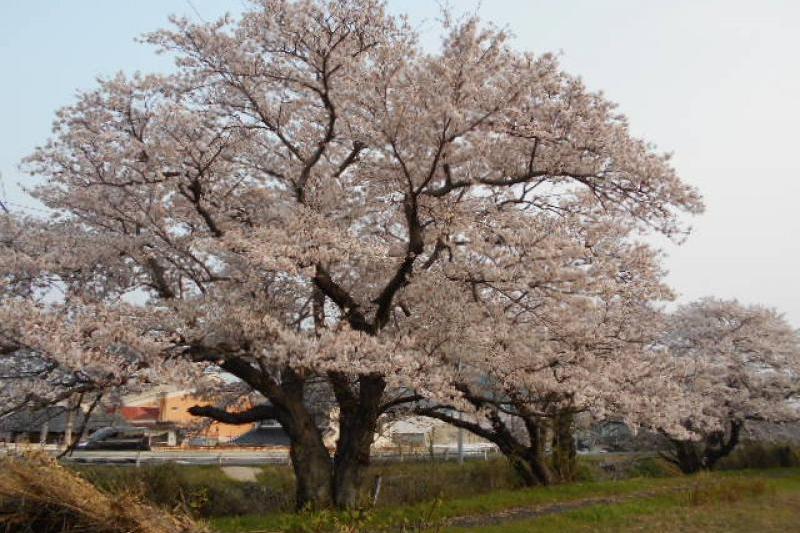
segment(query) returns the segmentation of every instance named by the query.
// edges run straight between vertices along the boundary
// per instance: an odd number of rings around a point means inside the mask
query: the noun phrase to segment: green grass
[[[450,528],[445,531],[498,531],[616,531],[627,524],[635,524],[639,520],[663,520],[664,515],[689,509],[693,516],[706,516],[709,506],[727,506],[735,509],[737,494],[756,500],[763,497],[764,493],[800,493],[800,469],[788,469],[763,472],[755,471],[715,473],[691,477],[653,478],[640,478],[617,481],[590,482],[514,491],[500,490],[485,495],[446,501],[431,502],[389,509],[377,509],[365,515],[347,515],[334,513],[310,514],[279,514],[264,516],[249,516],[215,519],[211,524],[222,533],[281,531],[375,531],[404,525],[409,531],[437,531],[446,520],[454,517],[484,515],[520,508],[532,508],[598,498],[615,498],[634,497],[645,492],[646,497],[613,504],[600,504],[558,514],[479,528]],[[748,492],[748,487],[759,488],[754,493]],[[720,520],[726,516],[725,512],[719,512]],[[760,513],[765,520],[771,515]],[[756,529],[752,531],[771,531],[767,529]]]
[[[678,478],[653,479],[648,477],[618,481],[590,482],[562,485],[546,488],[538,488],[514,490],[499,490],[486,494],[465,498],[425,502],[407,506],[388,508],[380,508],[373,511],[370,524],[375,528],[404,524],[419,524],[425,522],[436,522],[459,516],[486,514],[519,507],[529,507],[559,502],[572,501],[588,498],[626,495],[646,490],[667,489],[681,484],[682,480]],[[313,522],[318,519],[312,515],[284,514],[235,517],[215,519],[213,523],[221,532],[271,531],[283,531],[300,528],[303,524]]]
[[[371,466],[367,474],[368,483],[365,488],[372,492],[375,478],[380,476],[382,480],[380,496],[377,503],[377,507],[395,507],[403,505],[411,505],[440,498],[445,500],[456,499],[503,490],[520,488],[519,480],[505,458],[494,458],[488,461],[477,460],[469,461],[460,466],[457,462],[425,461],[376,464]],[[364,497],[368,499],[369,493]]]
[[[609,455],[579,458],[580,482],[546,488],[520,489],[516,478],[505,460],[475,461],[464,464],[421,461],[373,465],[368,474],[367,489],[371,489],[375,478],[382,476],[382,488],[377,506],[365,512],[304,514],[293,514],[294,482],[291,470],[285,466],[263,466],[256,482],[241,482],[226,477],[217,466],[189,466],[167,465],[136,468],[102,467],[74,467],[101,488],[110,492],[133,492],[167,509],[183,508],[198,517],[209,519],[220,532],[361,532],[403,528],[409,531],[438,531],[454,517],[490,515],[516,509],[539,508],[578,501],[582,507],[526,521],[524,512],[515,521],[507,519],[502,528],[454,529],[448,531],[493,531],[618,530],[626,523],[656,523],[666,515],[686,512],[713,529],[712,513],[701,513],[699,505],[685,506],[676,494],[685,494],[699,480],[731,480],[714,498],[721,498],[727,486],[739,479],[768,479],[770,489],[793,495],[800,479],[800,469],[782,468],[767,470],[724,471],[687,478],[666,462],[653,456],[617,456]],[[762,466],[771,453],[756,450],[742,455],[737,464]],[[609,498],[624,500],[609,505],[588,501]],[[765,514],[753,511],[748,517]],[[728,511],[718,513],[721,521]],[[707,492],[696,492],[699,499]],[[733,505],[725,500],[718,505]]]
[[[448,528],[443,531],[450,533],[482,532],[487,533],[553,533],[567,531],[612,531],[709,532],[714,531],[737,532],[800,531],[800,471],[794,470],[789,477],[777,477],[755,472],[733,475],[714,474],[687,479],[687,489],[653,497],[613,504],[596,505],[568,512],[496,525],[467,528]]]

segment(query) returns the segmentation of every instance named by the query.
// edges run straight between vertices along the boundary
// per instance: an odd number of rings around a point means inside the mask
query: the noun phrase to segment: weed
[[[764,495],[768,490],[765,480],[756,478],[738,478],[714,479],[706,476],[696,481],[685,493],[685,503],[690,506],[698,506],[716,503],[732,503]]]

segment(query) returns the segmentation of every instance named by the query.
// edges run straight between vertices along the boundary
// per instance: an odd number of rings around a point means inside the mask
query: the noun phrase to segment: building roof
[[[64,406],[50,406],[39,410],[24,410],[13,413],[0,420],[0,431],[22,433],[29,433],[41,431],[42,426],[47,422],[48,432],[59,433],[64,433],[66,429],[68,416],[68,408]],[[121,417],[100,412],[94,412],[91,416],[87,425],[87,431],[92,431],[102,427],[125,424]],[[79,431],[84,422],[85,414],[81,409],[76,414],[73,428],[75,432]]]
[[[290,442],[289,437],[281,427],[259,427],[233,440],[231,444],[239,446],[265,447],[272,446],[289,446]]]

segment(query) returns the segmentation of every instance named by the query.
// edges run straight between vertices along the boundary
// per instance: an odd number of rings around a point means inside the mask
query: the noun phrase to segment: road
[[[232,466],[244,466],[268,464],[285,464],[289,462],[288,450],[284,449],[269,450],[259,449],[238,450],[232,449],[205,449],[203,450],[173,450],[131,451],[76,451],[71,455],[70,460],[76,462],[98,464],[157,464],[169,462],[180,464],[192,464],[196,465],[209,464]]]
[[[253,448],[243,449],[224,448],[218,449],[156,449],[148,451],[127,450],[123,451],[91,450],[76,450],[66,459],[78,463],[131,465],[142,464],[158,464],[168,462],[174,462],[180,464],[216,464],[230,466],[245,466],[267,464],[285,464],[289,462],[288,449],[284,448],[266,449],[257,449]],[[57,447],[48,445],[44,447],[38,445],[18,446],[13,445],[0,448],[0,456],[7,454],[15,454],[30,450],[41,450],[55,456],[59,454],[61,450]]]
[[[92,464],[129,465],[160,464],[170,462],[178,464],[238,466],[248,466],[270,464],[289,464],[288,448],[279,448],[217,448],[195,449],[166,448],[143,451],[76,450],[66,459],[78,463]],[[429,452],[419,450],[413,453],[399,453],[394,450],[373,451],[372,458],[374,462],[396,462],[432,459]],[[469,460],[485,460],[495,455],[496,450],[483,446],[464,449],[464,459]],[[11,446],[7,448],[0,448],[0,454],[21,452],[26,449],[44,450],[53,455],[57,455],[60,450],[53,446],[42,447],[37,445],[23,447]],[[435,460],[456,460],[458,456],[455,450],[448,447],[438,447],[434,451]]]

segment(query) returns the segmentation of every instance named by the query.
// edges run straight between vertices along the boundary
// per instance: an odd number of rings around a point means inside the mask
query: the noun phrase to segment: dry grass
[[[22,457],[0,459],[0,531],[26,533],[157,533],[208,533],[209,529],[183,515],[173,514],[145,504],[132,495],[122,494],[111,496],[97,489],[90,483],[43,454],[35,454]]]
[[[718,479],[707,476],[695,482],[693,486],[685,493],[686,503],[690,506],[700,506],[715,503],[734,503],[742,500],[755,498],[768,492],[768,487],[765,479],[749,478]]]

